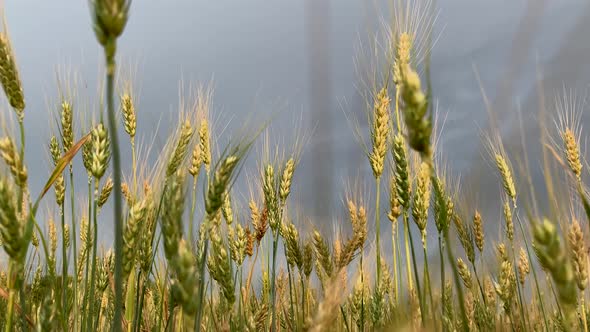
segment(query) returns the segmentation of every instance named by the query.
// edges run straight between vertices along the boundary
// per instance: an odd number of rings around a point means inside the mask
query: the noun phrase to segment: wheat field
[[[485,132],[486,144],[483,151],[496,173],[498,189],[494,199],[467,206],[460,178],[453,177],[437,144],[440,133],[429,81],[431,30],[428,6],[396,7],[392,22],[384,25],[385,46],[378,55],[385,64],[368,89],[365,123],[351,123],[350,135],[357,137],[372,175],[371,181],[343,190],[337,230],[329,234],[297,208],[291,190],[301,178],[298,172],[304,145],[314,144],[314,136],[295,132],[298,144],[288,147],[268,134],[272,119],[251,121],[222,145],[212,119],[212,90],[199,85],[186,97],[175,128],[167,135],[165,148],[151,164],[136,141],[151,134],[138,127],[137,97],[131,85],[118,81],[117,44],[132,14],[131,0],[90,0],[90,24],[104,53],[104,91],[97,114],[78,117],[77,101],[64,92],[56,109],[57,127],[45,146],[51,159],[50,175],[39,193],[29,189],[25,142],[30,133],[25,132],[26,97],[6,26],[0,33],[0,82],[13,115],[4,119],[0,136],[0,242],[7,261],[0,268],[0,327],[7,331],[506,331],[589,331],[585,289],[588,285],[588,230],[590,211],[581,119],[582,105],[567,93],[553,102],[556,112],[540,122],[541,160],[530,160],[507,153],[498,128]],[[532,162],[543,169],[544,186],[534,186],[528,175]],[[98,224],[110,225],[115,235],[111,242],[98,243]],[[120,148],[129,145],[132,164],[122,165]],[[239,194],[236,181],[247,176],[250,192]],[[481,213],[483,207],[496,209],[502,217],[498,221]],[[87,183],[74,185],[75,174],[87,175]],[[264,141],[261,154],[252,156],[258,141]],[[248,157],[257,160],[253,170],[245,162]],[[101,210],[110,201],[114,209]]]

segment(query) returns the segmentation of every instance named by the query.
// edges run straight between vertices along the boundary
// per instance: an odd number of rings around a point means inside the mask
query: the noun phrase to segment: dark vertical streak
[[[333,180],[332,174],[334,169],[333,161],[332,134],[332,95],[330,49],[330,0],[306,0],[306,20],[305,25],[306,29],[308,60],[308,99],[311,125],[316,129],[314,133],[316,143],[311,148],[312,163],[310,169],[311,188],[314,207],[314,215],[322,219],[327,218],[332,208]]]

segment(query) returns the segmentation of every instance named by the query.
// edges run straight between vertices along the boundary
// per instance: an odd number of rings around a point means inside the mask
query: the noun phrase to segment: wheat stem
[[[272,332],[276,331],[276,318],[277,320],[276,311],[276,260],[278,244],[279,236],[278,231],[273,233],[273,241],[272,258],[271,291],[271,330]]]
[[[397,305],[398,304],[399,298],[399,284],[401,283],[399,274],[398,265],[398,253],[399,251],[397,238],[398,238],[396,231],[397,220],[391,223],[392,227],[392,245],[393,265],[394,281],[393,279],[394,295],[394,299]]]
[[[419,300],[419,306],[420,306],[422,326],[425,327],[425,318],[426,314],[424,309],[423,299],[420,284],[419,274],[418,273],[414,247],[412,234],[409,228],[409,224],[408,215],[404,210],[404,223],[408,230],[408,235],[410,244],[412,263],[416,283],[416,287]]]
[[[381,278],[381,259],[380,248],[381,250],[380,241],[380,186],[381,180],[380,182],[380,177],[376,177],[376,203],[375,214],[376,248],[376,267],[377,275],[376,284],[380,286]]]
[[[98,202],[99,194],[99,183],[98,179],[95,179],[94,204],[93,209],[93,242],[92,253],[91,270],[90,295],[91,299],[93,299],[95,295],[96,271],[97,265],[96,261],[97,257],[97,248],[98,236],[97,229],[98,225],[97,220]],[[92,320],[89,320],[87,328],[88,332],[96,329],[92,325]],[[92,300],[90,308],[90,318],[94,312],[94,306],[96,302]]]
[[[438,239],[439,253],[440,267],[441,289],[441,304],[445,297],[445,288],[446,283],[445,278],[445,268],[443,252],[443,241],[440,233],[439,232]],[[445,306],[441,305],[441,312],[442,314],[441,318],[444,319],[445,315]],[[444,323],[443,321],[443,325],[444,327]]]
[[[424,260],[425,266],[424,264],[425,277],[424,284],[425,282],[424,289],[424,293],[428,292],[429,296],[430,304],[430,311],[434,314],[434,303],[432,291],[431,286],[431,280],[429,271],[428,260],[427,250],[426,245],[423,246],[424,256]],[[432,316],[435,322],[434,322],[436,327],[436,315],[432,314]]]
[[[67,310],[67,277],[66,279],[67,273],[68,268],[67,263],[67,256],[66,243],[62,238],[62,312],[65,318],[65,310]],[[61,220],[62,234],[65,234],[65,217],[63,211],[64,207],[62,203],[60,208],[61,214]],[[63,328],[67,329],[67,323],[64,317],[63,320]]]
[[[408,294],[410,294],[413,289],[413,279],[411,269],[410,253],[409,244],[409,225],[408,220],[407,211],[404,211],[403,214],[404,229],[405,249],[406,263],[407,271],[407,275],[409,287],[408,290]]]
[[[193,177],[192,193],[191,212],[190,210],[189,221],[189,233],[190,243],[189,247],[192,249],[195,243],[194,222],[194,214],[196,206],[196,195],[197,177]]]

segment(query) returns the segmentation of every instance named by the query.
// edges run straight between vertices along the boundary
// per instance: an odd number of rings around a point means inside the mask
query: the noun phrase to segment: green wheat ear
[[[10,104],[15,111],[20,122],[23,121],[25,105],[24,93],[16,65],[15,60],[10,41],[5,31],[0,34],[0,81]]]

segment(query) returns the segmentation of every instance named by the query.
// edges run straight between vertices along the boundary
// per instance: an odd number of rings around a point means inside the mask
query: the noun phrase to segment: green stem
[[[376,241],[376,264],[377,278],[376,282],[378,286],[381,281],[381,263],[380,248],[381,250],[380,241],[380,208],[379,210],[380,204],[380,176],[376,180],[376,197],[375,220],[375,229],[376,235],[375,233]]]
[[[76,225],[75,216],[75,191],[74,178],[72,164],[70,164],[70,194],[71,216],[72,234],[72,238],[74,266],[77,266],[77,261],[76,240],[76,230],[75,223]],[[78,310],[77,283],[77,279],[75,276],[73,279],[74,307],[74,329],[77,330],[78,326]]]
[[[392,231],[392,242],[393,270],[394,278],[393,287],[394,287],[393,291],[395,304],[399,306],[399,284],[400,280],[398,265],[399,260],[398,249],[398,242],[396,239],[396,233],[397,219],[391,223]]]
[[[444,263],[443,248],[443,244],[441,234],[440,232],[438,236],[439,253],[440,265],[441,287],[441,304],[442,314],[441,318],[444,320],[445,313],[444,304],[442,304],[444,300],[445,294],[445,268]]]
[[[192,195],[191,212],[189,218],[189,226],[190,242],[190,246],[192,249],[195,243],[194,222],[194,213],[196,205],[196,196],[197,176],[193,177]]]
[[[84,293],[82,308],[84,314],[83,316],[82,325],[84,328],[88,328],[87,324],[90,319],[91,315],[89,308],[89,302],[92,295],[89,293],[88,284],[89,279],[88,276],[90,272],[90,249],[87,245],[84,249],[85,265],[84,287],[83,285]],[[91,225],[90,223],[93,218],[89,218],[88,221],[86,236],[87,241],[89,240],[93,241],[91,235]],[[89,205],[89,210],[90,210],[92,205]]]
[[[413,267],[416,284],[417,292],[421,314],[421,319],[423,328],[425,325],[425,318],[426,314],[421,294],[422,294],[420,285],[420,281],[418,273],[416,260],[415,255],[415,251],[413,241],[413,237],[411,232],[409,228],[408,216],[407,212],[404,212],[404,222],[405,226],[408,230],[409,241],[410,243],[412,263]]]
[[[122,236],[123,230],[121,186],[121,166],[119,145],[114,104],[115,59],[114,54],[110,55],[107,51],[106,56],[107,69],[106,84],[106,93],[109,131],[112,144],[113,178],[114,188],[114,226],[115,248],[115,271],[114,275],[115,291],[115,299],[113,325],[115,332],[121,332],[123,295],[123,280],[122,267],[123,243]],[[110,41],[114,44],[116,40]]]
[[[239,329],[242,330],[244,329],[243,322],[243,318],[242,303],[243,299],[242,294],[242,285],[243,277],[242,279],[243,273],[243,265],[239,265],[239,277],[240,275],[239,284],[239,288],[238,292],[239,298],[238,312],[239,316]]]
[[[130,142],[131,140],[132,156],[132,161],[133,181],[133,192],[136,193],[137,193],[137,178],[136,159],[136,154],[135,141],[134,137],[131,137]]]
[[[430,310],[432,313],[433,320],[435,321],[435,327],[436,325],[436,316],[434,313],[434,303],[432,291],[431,286],[431,277],[430,277],[428,261],[427,250],[426,245],[424,245],[423,248],[424,252],[425,272],[425,292],[428,292],[429,296],[430,304]]]
[[[66,244],[62,234],[65,234],[65,223],[64,208],[63,203],[60,207],[61,216],[62,236],[62,306],[63,328],[67,330],[67,321],[65,318],[67,310],[67,277],[68,273],[67,260],[67,255]]]
[[[403,211],[404,233],[405,252],[406,260],[406,266],[408,282],[409,287],[408,290],[409,291],[413,290],[413,279],[411,269],[410,252],[409,245],[409,227],[407,217],[408,219],[407,211]]]
[[[487,304],[487,303],[485,295],[480,279],[478,275],[477,269],[475,263],[472,262],[472,265],[474,272],[479,288],[484,304],[488,305]]]
[[[277,230],[276,232],[272,232],[274,236],[273,243],[272,270],[270,290],[271,290],[271,330],[272,332],[276,331],[276,291],[275,287],[276,277],[276,260],[279,235]]]
[[[363,249],[361,248],[360,260],[361,282],[362,286],[361,291],[361,331],[364,331],[364,325],[365,320],[364,313],[365,313],[364,306],[364,300],[365,298],[364,293],[365,289],[364,280],[363,257]]]
[[[90,301],[91,299],[89,315],[92,316],[94,311],[94,305],[97,301],[94,301],[96,278],[96,272],[97,266],[96,262],[97,252],[97,244],[98,240],[97,235],[97,218],[98,202],[99,194],[98,192],[99,180],[95,178],[95,190],[93,212],[93,238],[92,259],[91,266],[92,266],[90,286]],[[87,331],[91,331],[94,330],[92,326],[92,320],[88,321]]]

